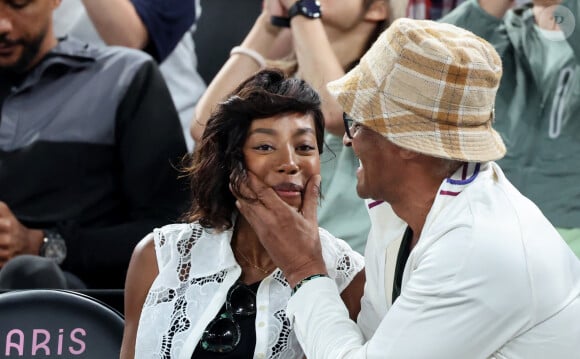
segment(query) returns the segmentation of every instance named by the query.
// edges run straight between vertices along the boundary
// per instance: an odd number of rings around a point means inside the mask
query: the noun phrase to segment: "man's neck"
[[[420,238],[426,220],[435,200],[440,187],[445,178],[452,175],[458,168],[450,168],[448,173],[438,173],[441,165],[440,163],[428,157],[421,157],[418,161],[423,163],[418,166],[409,169],[409,174],[404,177],[409,179],[405,184],[400,187],[400,194],[397,200],[392,202],[391,205],[397,216],[407,223],[413,232],[413,238],[411,244],[412,249]]]
[[[411,250],[416,244],[420,236],[428,214],[431,209],[433,201],[429,203],[425,203],[421,206],[419,202],[413,204],[399,205],[392,205],[393,210],[397,215],[400,218],[410,227],[413,233],[413,237],[410,246]]]

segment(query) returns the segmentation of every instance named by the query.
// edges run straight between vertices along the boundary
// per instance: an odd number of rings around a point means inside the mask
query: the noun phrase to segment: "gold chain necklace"
[[[235,251],[244,261],[247,264],[256,269],[260,271],[265,274],[268,274],[275,268],[265,269],[251,262],[248,257],[245,256],[242,252],[237,249]]]

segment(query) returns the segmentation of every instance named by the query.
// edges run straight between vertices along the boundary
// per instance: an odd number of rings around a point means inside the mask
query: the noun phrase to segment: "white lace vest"
[[[204,229],[198,223],[188,224],[173,224],[154,231],[155,243],[159,274],[149,291],[142,310],[137,336],[135,357],[140,359],[159,358],[190,359],[193,352],[207,325],[216,315],[224,303],[228,290],[240,276],[242,270],[236,261],[230,246],[232,231],[213,233]],[[254,358],[303,358],[303,353],[285,311],[291,290],[281,271],[277,269],[260,283],[256,299],[256,339]],[[343,241],[334,237],[323,229],[319,229],[323,254],[330,277],[335,280],[341,292],[364,266],[363,257],[352,249]]]

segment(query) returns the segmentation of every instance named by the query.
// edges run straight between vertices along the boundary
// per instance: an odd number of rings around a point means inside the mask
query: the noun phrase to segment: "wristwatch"
[[[320,3],[318,0],[299,0],[288,9],[288,15],[290,20],[297,15],[301,15],[311,19],[316,19],[321,17],[322,15]]]
[[[65,241],[61,235],[57,231],[51,230],[44,230],[44,236],[43,243],[40,249],[40,256],[54,260],[59,265],[65,260],[67,253],[67,249]]]
[[[318,0],[299,0],[291,6],[288,10],[288,17],[271,16],[270,20],[271,24],[280,27],[290,27],[290,21],[293,17],[297,15],[301,15],[311,19],[316,19],[322,16],[321,8],[320,4]]]

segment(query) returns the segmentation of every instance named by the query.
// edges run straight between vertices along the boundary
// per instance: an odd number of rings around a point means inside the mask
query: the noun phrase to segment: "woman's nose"
[[[298,173],[299,168],[298,167],[295,162],[291,162],[289,163],[285,163],[281,164],[278,168],[278,172],[283,173],[291,174],[292,175]]]
[[[280,160],[277,171],[281,173],[296,174],[299,170],[293,149],[287,149],[280,152]]]

